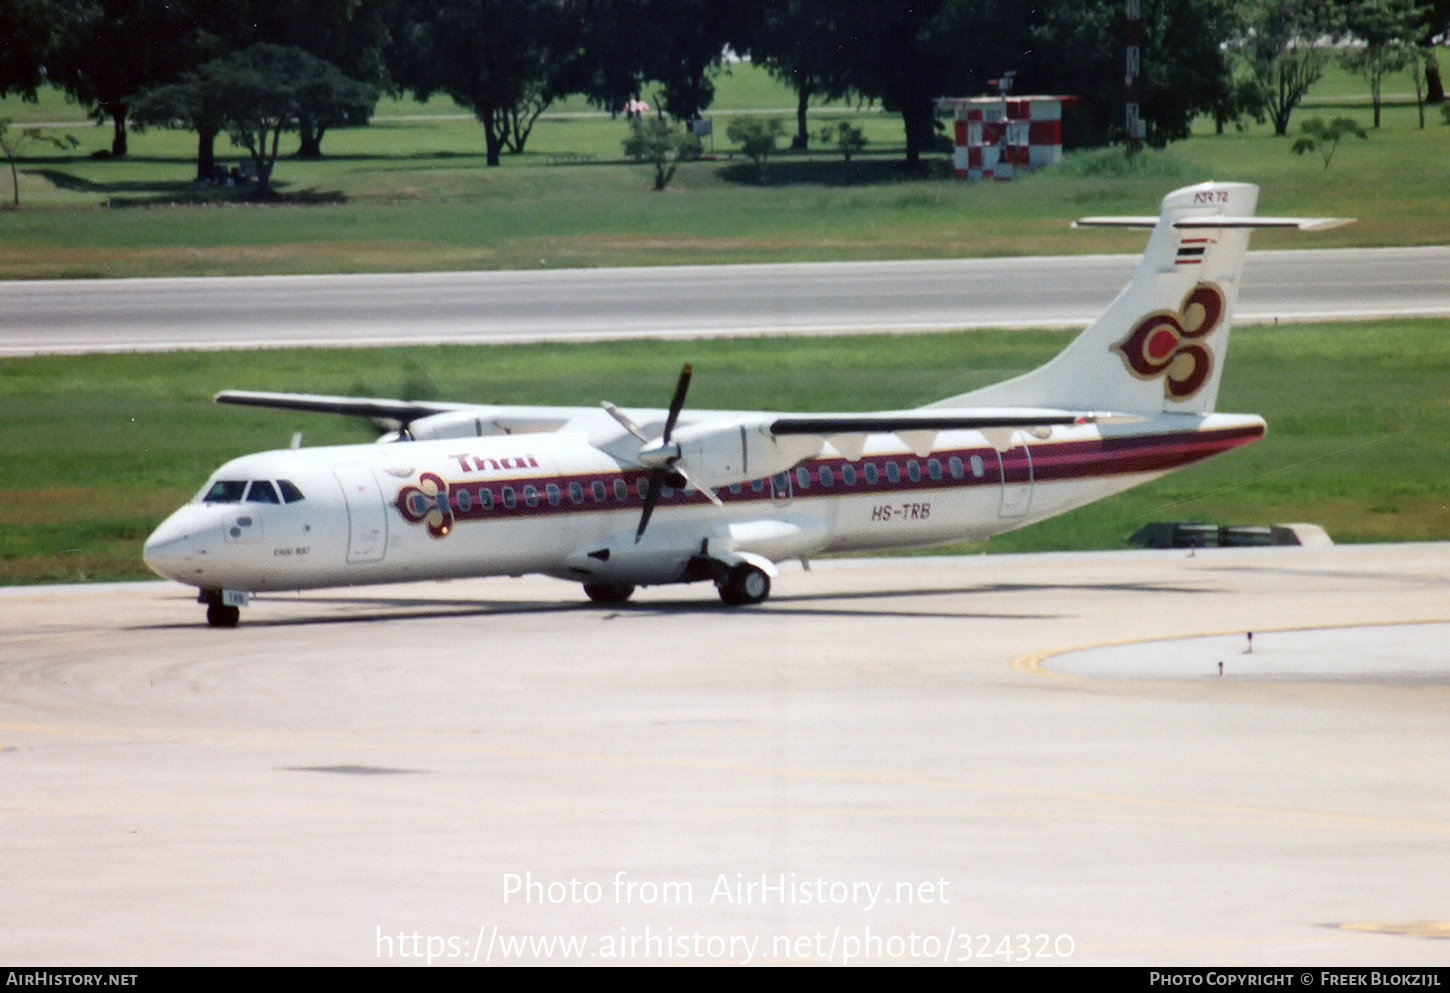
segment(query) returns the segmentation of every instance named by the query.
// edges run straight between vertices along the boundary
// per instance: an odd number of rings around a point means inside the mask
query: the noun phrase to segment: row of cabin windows
[[[950,457],[944,466],[940,459],[932,458],[926,461],[925,476],[933,482],[941,482],[946,472],[954,480],[964,480],[969,467],[972,477],[982,479],[987,469],[981,455],[972,455],[966,464],[957,456]],[[804,465],[795,470],[795,485],[797,490],[809,489],[814,483],[824,488],[833,488],[837,482],[837,474],[831,467],[822,465],[814,473]],[[866,462],[859,473],[854,465],[848,463],[840,467],[839,478],[841,484],[848,487],[856,486],[860,478],[864,478],[867,485],[879,484],[882,470],[873,462]],[[923,468],[918,460],[912,459],[905,462],[905,476],[913,483],[920,483],[923,477]],[[900,483],[903,469],[896,461],[887,461],[884,466],[885,478],[892,484]],[[777,487],[783,489],[787,481],[784,474],[777,479]],[[739,492],[738,487],[731,486],[732,492]]]
[[[974,478],[983,478],[987,469],[981,455],[972,455],[966,463],[954,455],[944,464],[934,457],[926,462],[925,476],[934,482],[941,481],[948,473],[953,480],[963,480],[969,471]],[[474,509],[489,510],[495,506],[495,492],[486,486],[475,489],[463,487],[452,490],[451,501],[459,512],[467,513]],[[805,490],[816,484],[824,488],[836,487],[838,471],[823,465],[814,471],[804,466],[795,469],[796,490]],[[546,483],[542,489],[531,483],[521,487],[523,505],[533,508],[545,499],[551,507],[563,503],[563,491],[557,483]],[[859,470],[850,463],[839,468],[839,482],[846,487],[855,487],[863,478],[867,485],[878,485],[883,470],[870,461]],[[623,478],[615,478],[610,486],[600,479],[589,483],[588,494],[596,504],[606,502],[611,494],[617,502],[627,502],[630,488]],[[505,509],[514,509],[520,501],[520,492],[511,484],[499,488],[497,500]],[[585,485],[575,480],[567,485],[569,500],[577,506],[586,503]],[[920,482],[923,477],[923,466],[916,459],[905,462],[905,475],[911,482]],[[885,478],[893,484],[902,481],[902,467],[894,461],[887,461],[884,467]],[[419,515],[425,514],[432,501],[421,493],[414,493],[411,498],[412,510]],[[788,472],[775,476],[774,485],[776,493],[784,492],[791,482]],[[643,500],[648,488],[648,478],[640,478],[636,485],[636,495]],[[768,483],[764,480],[756,480],[748,484],[754,493],[764,493]],[[747,484],[729,485],[730,493],[739,495]],[[666,498],[673,495],[673,487],[665,486],[661,495]]]
[[[204,503],[234,503],[247,502],[268,504],[295,503],[305,499],[298,487],[290,481],[284,479],[275,481],[259,480],[217,480],[209,489],[203,498]]]
[[[207,503],[233,503],[246,502],[272,504],[301,502],[305,497],[294,483],[284,480],[217,480],[202,499]],[[830,489],[837,484],[837,471],[823,464],[814,471],[804,465],[795,470],[795,483],[798,490],[809,489],[813,484]],[[849,462],[839,468],[840,484],[854,488],[863,477],[867,485],[878,485],[881,471],[874,462],[866,462],[860,472]],[[969,465],[973,477],[981,479],[985,474],[985,465],[980,455],[972,455],[967,464],[954,455],[947,460],[944,471],[955,480],[964,480]],[[601,479],[590,482],[589,493],[595,503],[607,502],[611,489]],[[925,475],[934,483],[943,480],[944,466],[938,458],[932,458],[926,461]],[[543,496],[551,506],[558,506],[564,497],[558,484],[548,482],[543,489]],[[461,512],[472,510],[475,490],[459,489],[454,498]],[[617,502],[627,502],[630,488],[622,477],[612,482],[612,495]],[[568,483],[569,500],[577,506],[586,502],[585,489],[581,482]],[[536,507],[540,501],[540,491],[533,483],[522,487],[524,505]],[[920,461],[913,459],[905,463],[906,476],[913,484],[921,481],[923,473]],[[518,496],[513,486],[506,485],[500,490],[500,499],[505,508],[517,506]],[[894,484],[902,480],[902,468],[894,461],[886,461],[884,469],[886,479]],[[484,488],[476,491],[481,509],[491,509],[494,501],[492,490]],[[776,491],[783,492],[790,482],[785,472],[775,479]],[[765,480],[757,480],[749,484],[755,493],[765,492]],[[647,489],[647,479],[640,479],[636,491],[642,499]],[[743,492],[742,483],[728,487],[734,495]],[[415,501],[426,505],[426,498],[417,493]],[[661,496],[669,497],[673,490],[666,486]]]

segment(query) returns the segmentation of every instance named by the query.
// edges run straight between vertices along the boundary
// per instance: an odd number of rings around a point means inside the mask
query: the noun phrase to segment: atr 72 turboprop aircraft
[[[1105,314],[1048,364],[1012,380],[910,410],[813,414],[685,411],[691,372],[686,365],[667,410],[490,406],[231,391],[217,395],[218,402],[363,416],[397,425],[387,443],[273,451],[230,461],[146,540],[144,560],[158,574],[199,588],[210,625],[232,627],[252,593],[428,579],[540,573],[578,582],[595,602],[621,603],[639,586],[712,580],[728,604],[755,604],[768,597],[777,562],[835,552],[890,549],[982,539],[1068,511],[1262,437],[1266,424],[1257,416],[1214,412],[1250,228],[1322,228],[1340,221],[1255,217],[1256,186],[1208,182],[1168,194],[1157,217],[1085,218],[1079,225],[1153,228],[1140,268]]]

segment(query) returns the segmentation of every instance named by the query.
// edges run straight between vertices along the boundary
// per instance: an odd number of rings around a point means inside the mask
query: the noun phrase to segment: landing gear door
[[[380,562],[385,556],[387,537],[387,522],[386,509],[379,486],[370,468],[360,465],[335,467],[334,472],[344,494],[349,524],[347,558],[348,563]]]

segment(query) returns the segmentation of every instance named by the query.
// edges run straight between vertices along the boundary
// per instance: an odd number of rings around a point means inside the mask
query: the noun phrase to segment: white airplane
[[[1210,182],[1168,194],[1157,217],[1086,218],[1078,225],[1152,227],[1142,265],[1104,315],[1045,366],[1011,380],[911,410],[814,414],[685,411],[691,369],[686,365],[667,410],[493,406],[228,391],[217,402],[362,416],[395,423],[390,443],[271,451],[228,461],[145,542],[144,559],[156,573],[199,588],[211,626],[232,627],[252,593],[418,580],[540,573],[580,583],[594,602],[622,603],[640,586],[712,580],[728,605],[765,601],[780,561],[837,552],[890,549],[979,540],[1071,510],[1262,437],[1266,423],[1258,416],[1213,412],[1250,229],[1260,227],[1325,228],[1338,220],[1255,217],[1256,186]]]

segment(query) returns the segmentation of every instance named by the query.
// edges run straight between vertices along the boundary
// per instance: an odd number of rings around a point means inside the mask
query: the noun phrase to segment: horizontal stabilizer
[[[1183,218],[1170,222],[1173,228],[1181,230],[1279,228],[1289,228],[1308,231],[1326,230],[1354,223],[1354,219],[1325,217],[1308,218],[1211,215],[1201,217]],[[1073,223],[1074,228],[1100,227],[1155,228],[1160,218],[1151,216],[1098,216],[1083,218]]]

